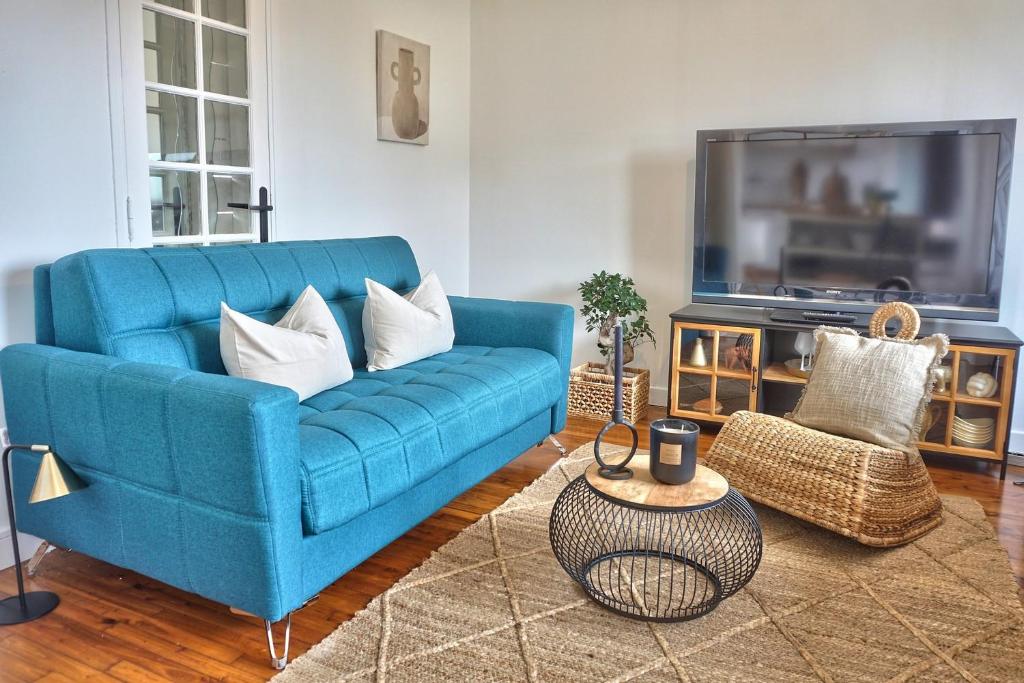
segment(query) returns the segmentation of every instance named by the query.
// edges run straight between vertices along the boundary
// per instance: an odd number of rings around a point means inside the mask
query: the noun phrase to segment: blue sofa
[[[80,252],[35,269],[37,344],[16,344],[0,351],[4,403],[12,443],[49,443],[90,485],[79,494],[37,505],[26,505],[37,464],[36,454],[16,452],[13,464],[19,528],[26,532],[262,617],[269,623],[280,620],[356,565],[516,456],[564,427],[573,320],[572,308],[561,305],[450,297],[456,333],[453,350],[394,370],[366,373],[361,318],[367,276],[401,292],[419,284],[419,270],[409,244],[395,237],[189,248],[111,249]],[[276,321],[309,283],[327,299],[347,342],[356,378],[301,402],[290,389],[227,376],[219,354],[219,302],[268,322]]]

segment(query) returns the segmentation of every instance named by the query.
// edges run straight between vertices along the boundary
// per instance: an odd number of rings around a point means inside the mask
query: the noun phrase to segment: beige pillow
[[[933,380],[932,371],[948,351],[948,338],[940,333],[920,340],[908,341],[863,337],[853,330],[822,327],[815,331],[816,349],[813,370],[795,410],[785,416],[803,426],[907,452],[915,452],[917,439],[931,395]]]
[[[454,323],[449,302],[436,274],[432,271],[424,276],[419,286],[403,296],[369,278],[365,279],[367,293],[362,320],[368,371],[391,369],[431,356],[452,350],[454,340]]]
[[[332,313],[320,294],[310,285],[300,295],[288,312],[273,326],[233,310],[222,302],[221,309],[220,342],[222,359],[229,375],[270,383],[290,388],[298,393],[300,401],[353,379],[353,371],[344,338]]]

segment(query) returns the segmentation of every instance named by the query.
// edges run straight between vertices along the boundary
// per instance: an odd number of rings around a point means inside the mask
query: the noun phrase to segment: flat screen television
[[[925,316],[985,320],[998,319],[1015,125],[1015,119],[722,130],[698,131],[694,233],[693,298],[694,302],[740,304],[822,311],[867,312],[888,299],[908,301]]]

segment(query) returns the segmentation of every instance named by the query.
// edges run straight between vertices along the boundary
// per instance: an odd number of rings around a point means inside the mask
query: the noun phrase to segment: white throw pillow
[[[363,312],[363,327],[367,360],[367,370],[371,371],[395,368],[433,355],[451,350],[454,340],[454,326],[449,302],[435,273],[431,271],[424,276],[419,286],[403,297],[385,286],[370,279],[366,279],[367,296]]]
[[[353,379],[353,371],[343,336],[330,310],[321,295],[310,284],[300,295],[288,312],[273,326],[233,310],[222,302],[221,309],[220,344],[222,359],[229,375],[285,386],[298,392],[300,401]]]

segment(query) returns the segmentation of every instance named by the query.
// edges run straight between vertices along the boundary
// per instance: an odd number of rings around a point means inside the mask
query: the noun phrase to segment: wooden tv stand
[[[798,311],[780,309],[693,303],[671,314],[672,326],[669,372],[669,415],[719,425],[738,409],[782,415],[793,409],[807,380],[788,372],[783,361],[800,357],[794,349],[797,333],[810,332],[823,323],[866,331],[868,314],[855,314],[855,320],[830,323],[803,320]],[[919,446],[922,451],[1001,463],[1000,478],[1005,478],[1019,348],[1023,342],[1005,327],[971,322],[922,318],[920,336],[943,332],[950,338],[950,351],[943,363],[950,367],[952,377],[945,392],[935,392]],[[966,419],[993,417],[996,435],[987,444],[960,444],[953,432],[953,415]],[[970,397],[965,388],[968,378],[979,371],[991,374],[999,385],[991,398]],[[690,363],[697,340],[701,339],[707,364],[701,366]]]

